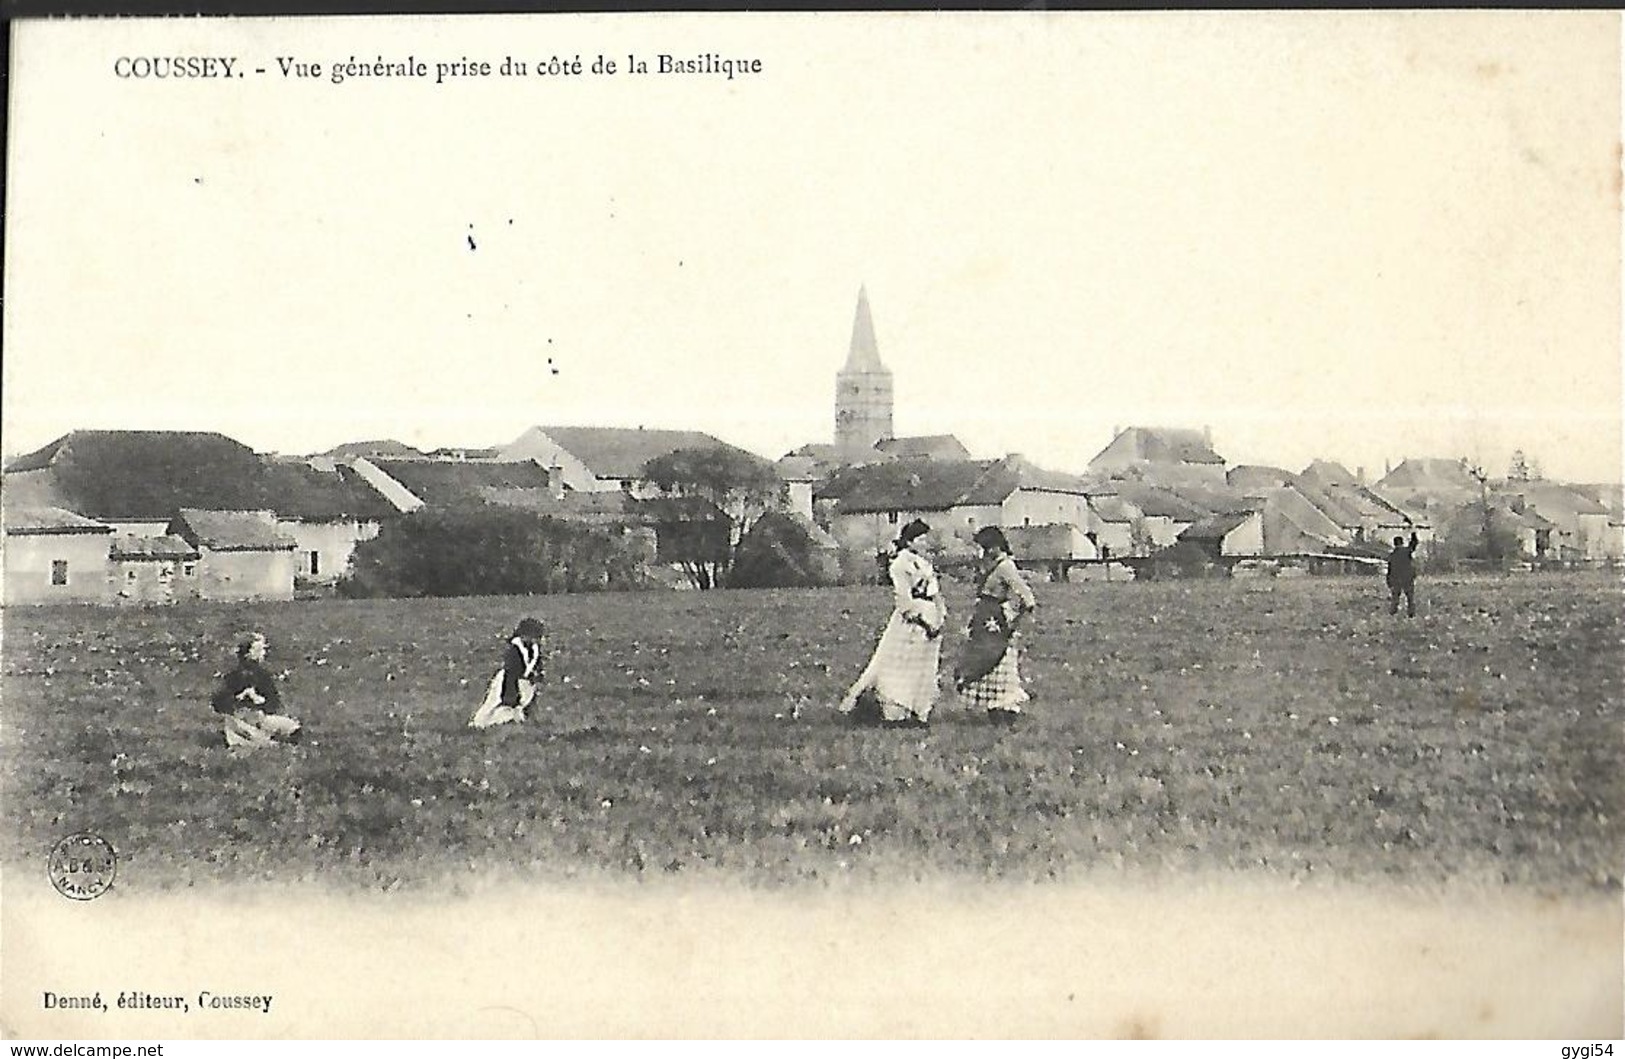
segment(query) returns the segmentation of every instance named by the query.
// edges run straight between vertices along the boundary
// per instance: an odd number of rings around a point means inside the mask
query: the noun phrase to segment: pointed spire
[[[860,286],[849,355],[843,371],[881,371],[885,370],[880,358],[865,286]]]

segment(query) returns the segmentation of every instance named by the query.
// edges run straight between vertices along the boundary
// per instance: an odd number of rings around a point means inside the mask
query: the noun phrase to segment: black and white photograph
[[[0,1034],[14,1040],[650,1039],[1546,1041],[1600,1049],[1625,1036],[1625,511],[1621,375],[1621,16],[1615,11],[1028,11],[27,19],[12,24],[5,215],[0,752]]]

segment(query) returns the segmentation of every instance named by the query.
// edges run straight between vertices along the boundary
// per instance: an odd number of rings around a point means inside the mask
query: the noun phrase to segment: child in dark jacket
[[[213,710],[222,717],[226,744],[231,747],[260,747],[301,742],[302,727],[299,721],[285,714],[275,678],[264,665],[268,644],[264,635],[256,632],[245,637],[237,644],[237,666],[224,674],[211,699]]]
[[[505,648],[502,667],[492,678],[485,698],[470,720],[471,727],[484,728],[502,724],[525,721],[543,674],[543,642],[545,628],[539,620],[527,617],[519,622]]]

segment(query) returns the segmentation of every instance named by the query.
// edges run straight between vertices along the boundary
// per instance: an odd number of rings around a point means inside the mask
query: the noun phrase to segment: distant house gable
[[[1462,460],[1441,458],[1406,458],[1377,483],[1379,490],[1431,491],[1440,489],[1458,491],[1462,490],[1477,491],[1478,484]]]
[[[1290,472],[1278,467],[1255,465],[1239,465],[1228,470],[1226,477],[1227,483],[1231,488],[1247,494],[1262,494],[1266,491],[1292,483],[1295,476]]]
[[[572,426],[537,426],[528,430],[513,442],[496,450],[496,459],[506,461],[530,460],[544,467],[572,461],[600,482],[618,483],[641,480],[648,461],[684,449],[729,449],[759,458],[704,432],[687,430]],[[576,488],[591,487],[581,482]]]
[[[381,457],[386,458],[423,458],[426,454],[422,451],[404,443],[391,439],[351,442],[338,445],[322,454],[337,459],[347,459]]]
[[[874,449],[883,456],[906,459],[915,458],[941,460],[968,460],[971,456],[969,451],[954,435],[927,435],[919,436],[886,438],[876,443]]]
[[[1226,461],[1213,450],[1205,431],[1177,428],[1149,427],[1129,427],[1122,430],[1090,463],[1090,470],[1108,470],[1140,463],[1223,465]]]

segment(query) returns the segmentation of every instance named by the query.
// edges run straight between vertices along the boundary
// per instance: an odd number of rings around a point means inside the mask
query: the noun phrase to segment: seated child
[[[545,628],[539,620],[527,617],[520,621],[506,645],[502,666],[491,679],[485,698],[470,720],[470,726],[480,728],[527,720],[526,711],[533,701],[543,673],[542,657]]]
[[[215,712],[222,715],[226,744],[230,747],[262,747],[277,744],[297,744],[302,738],[301,722],[284,714],[274,677],[263,665],[268,644],[264,635],[256,632],[244,638],[237,646],[237,666],[224,675],[210,702]]]

